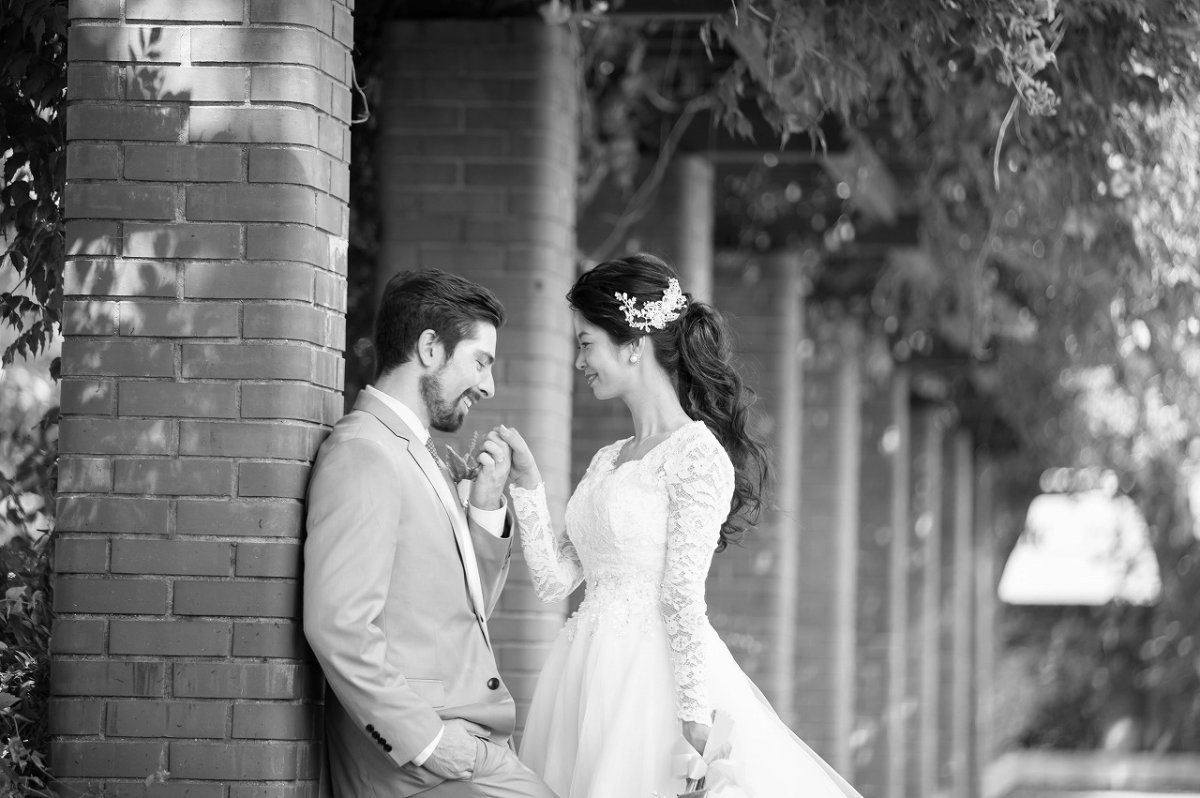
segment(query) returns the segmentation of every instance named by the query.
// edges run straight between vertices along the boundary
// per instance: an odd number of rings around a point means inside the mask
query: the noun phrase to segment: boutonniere
[[[474,479],[478,474],[482,467],[477,458],[476,449],[478,438],[477,430],[472,435],[465,454],[461,454],[450,444],[445,444],[447,469],[454,484],[460,501],[466,510],[469,501],[470,490]]]

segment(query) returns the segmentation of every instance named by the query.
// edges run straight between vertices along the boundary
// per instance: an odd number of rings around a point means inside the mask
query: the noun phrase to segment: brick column
[[[919,411],[917,427],[920,433],[920,449],[915,465],[917,476],[914,500],[921,565],[919,695],[916,769],[917,795],[935,795],[938,788],[940,764],[939,723],[942,688],[941,651],[942,551],[945,460],[944,453],[945,424],[943,407],[927,406]]]
[[[500,333],[496,371],[497,395],[472,411],[460,439],[465,444],[473,430],[484,432],[499,422],[518,427],[530,443],[547,484],[552,516],[561,520],[569,489],[573,336],[565,294],[573,281],[575,260],[576,42],[565,28],[545,25],[540,19],[392,23],[386,33],[388,58],[383,73],[388,92],[381,110],[380,163],[383,186],[383,254],[380,282],[402,269],[435,267],[467,276],[495,290],[509,312],[509,323]],[[490,627],[500,665],[518,703],[518,721],[522,722],[538,671],[563,618],[563,607],[543,605],[536,599],[517,546],[512,574]]]
[[[165,0],[72,0],[71,12],[66,205],[67,224],[60,471],[51,678],[52,767],[67,789],[117,796],[185,795],[213,798],[315,795],[320,763],[320,679],[307,654],[298,623],[302,500],[311,459],[328,425],[340,415],[347,217],[350,9],[342,0],[212,0],[184,3]]]
[[[911,738],[908,732],[909,718],[912,713],[908,685],[908,659],[913,641],[910,635],[909,600],[910,541],[911,529],[911,379],[908,370],[898,366],[891,381],[891,406],[892,430],[884,448],[892,463],[890,520],[891,538],[888,568],[887,628],[888,640],[887,671],[886,756],[885,795],[889,798],[905,798],[907,753],[911,746]]]

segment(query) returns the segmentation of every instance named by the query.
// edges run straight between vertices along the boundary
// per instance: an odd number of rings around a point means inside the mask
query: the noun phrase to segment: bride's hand
[[[686,741],[694,747],[700,754],[704,753],[711,728],[709,725],[693,721],[684,721],[682,725],[682,733]]]
[[[495,429],[501,439],[511,448],[512,456],[510,478],[519,487],[526,489],[533,489],[542,481],[537,465],[527,443],[515,428],[501,425]]]

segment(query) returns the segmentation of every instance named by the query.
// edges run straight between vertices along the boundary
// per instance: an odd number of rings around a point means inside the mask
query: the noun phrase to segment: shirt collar
[[[383,392],[371,385],[367,385],[362,390],[377,399],[399,416],[402,421],[414,431],[422,444],[426,443],[431,436],[429,431],[416,414],[410,407],[394,397]]]

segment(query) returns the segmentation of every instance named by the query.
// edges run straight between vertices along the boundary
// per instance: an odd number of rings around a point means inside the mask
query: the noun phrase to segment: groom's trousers
[[[477,738],[477,753],[474,773],[470,779],[444,782],[428,790],[416,794],[413,798],[558,798],[538,776],[522,763],[512,749],[485,739]]]

